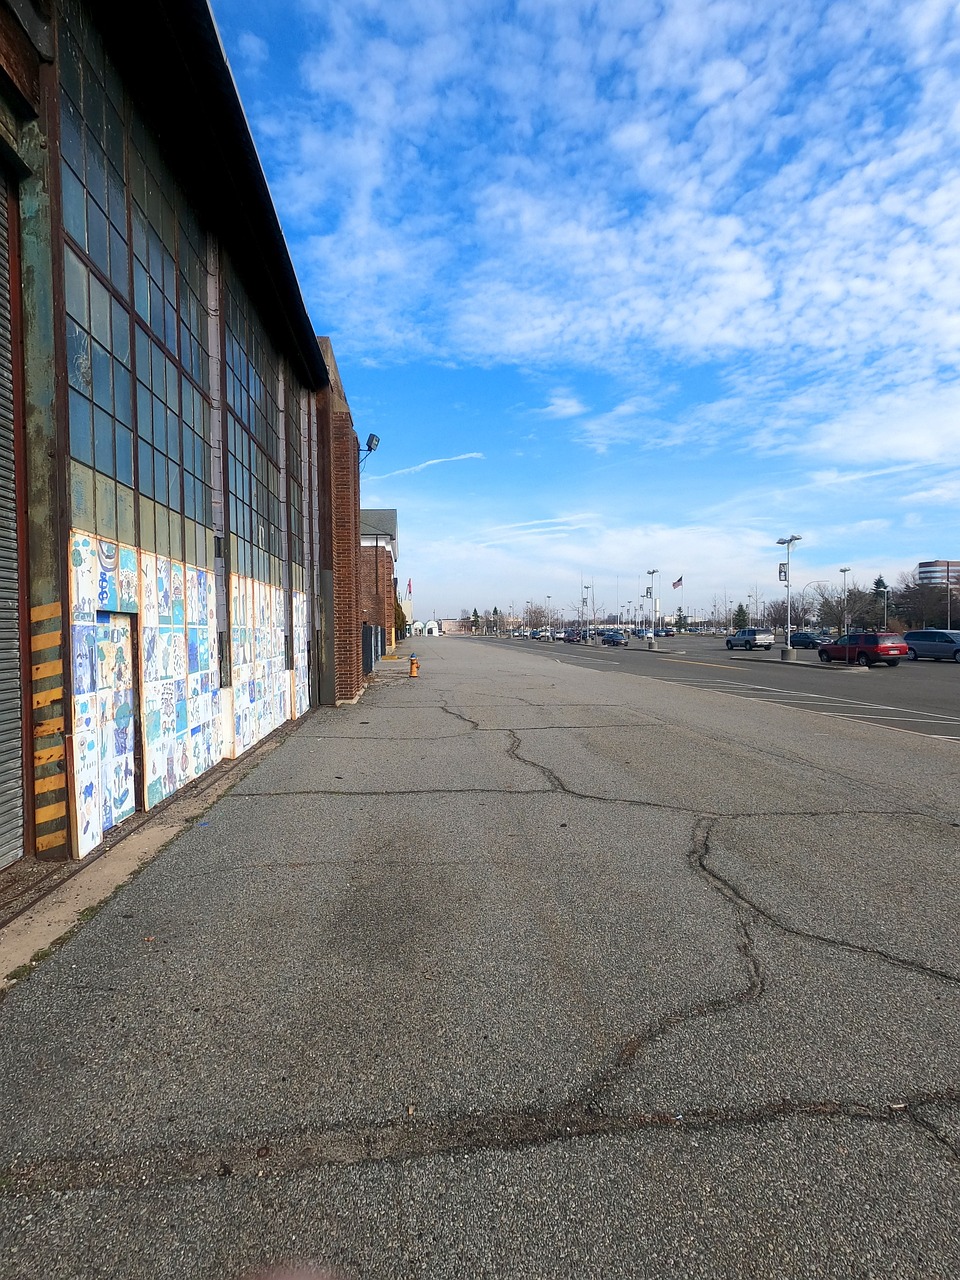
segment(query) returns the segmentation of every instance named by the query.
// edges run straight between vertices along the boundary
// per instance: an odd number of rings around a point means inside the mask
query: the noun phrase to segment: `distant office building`
[[[916,573],[919,583],[945,586],[948,581],[953,584],[960,583],[960,557],[954,560],[936,560],[919,563],[916,569]]]

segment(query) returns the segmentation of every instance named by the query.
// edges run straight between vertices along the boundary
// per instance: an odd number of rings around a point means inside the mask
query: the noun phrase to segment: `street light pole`
[[[951,610],[951,562],[949,560],[946,567],[946,585],[947,607],[947,629],[950,630],[952,626],[951,619],[952,615]]]
[[[656,576],[660,571],[657,569],[652,569],[646,572],[651,579],[651,602],[653,617],[653,626],[654,636],[649,642],[648,647],[656,648],[657,614],[658,599],[656,595],[656,587],[655,582]]]
[[[882,590],[884,594],[884,617],[883,628],[886,632],[888,624],[888,598],[892,588],[884,587],[880,590]]]
[[[786,646],[781,652],[781,660],[795,659],[796,652],[790,643],[791,623],[791,593],[790,566],[791,548],[794,543],[802,539],[800,535],[793,534],[788,537],[777,539],[777,545],[785,546],[787,555],[786,568],[787,614],[787,618],[785,638]]]
[[[850,571],[850,567],[841,567],[839,570],[843,576],[843,607],[842,634],[846,634],[848,628],[847,615],[847,575]]]

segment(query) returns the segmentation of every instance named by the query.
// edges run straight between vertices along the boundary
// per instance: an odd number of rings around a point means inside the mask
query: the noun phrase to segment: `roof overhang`
[[[206,225],[224,245],[276,348],[288,358],[306,385],[314,390],[328,384],[327,372],[261,164],[211,10],[205,0],[146,0],[132,8],[129,0],[84,0],[108,51],[175,176]]]

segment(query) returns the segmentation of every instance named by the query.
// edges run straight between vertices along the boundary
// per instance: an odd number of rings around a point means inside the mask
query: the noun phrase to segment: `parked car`
[[[773,632],[765,628],[753,628],[749,627],[740,629],[726,640],[726,646],[729,651],[741,647],[748,651],[757,648],[763,648],[769,652],[775,642],[775,638]]]
[[[939,661],[949,659],[960,663],[960,631],[951,631],[935,629],[924,629],[905,633],[903,639],[907,646],[907,659],[914,661],[924,657]]]
[[[551,631],[548,628],[540,631],[538,638],[538,640],[548,642],[553,642],[555,638]]]
[[[628,637],[624,632],[615,630],[609,630],[602,636],[602,644],[613,646],[628,647],[629,643]]]
[[[902,658],[907,656],[908,648],[901,635],[890,632],[851,632],[835,640],[827,641],[819,646],[819,657],[822,662],[838,661],[867,667],[880,663],[893,667],[897,666]]]
[[[817,649],[821,643],[824,643],[826,637],[811,632],[803,631],[796,631],[791,633],[790,640],[791,647],[809,649]]]

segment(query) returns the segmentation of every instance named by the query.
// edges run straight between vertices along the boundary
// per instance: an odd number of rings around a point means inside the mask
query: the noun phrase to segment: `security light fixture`
[[[359,460],[360,470],[362,471],[371,454],[377,450],[381,439],[376,434],[370,433],[367,438],[365,449],[359,453]]]

